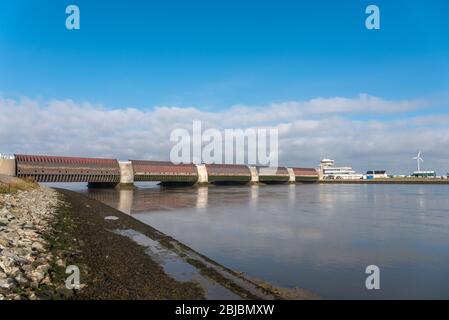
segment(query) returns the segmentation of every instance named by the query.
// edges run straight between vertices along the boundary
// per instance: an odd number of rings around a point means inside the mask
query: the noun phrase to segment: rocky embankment
[[[12,192],[0,193],[0,300],[9,299],[15,300],[24,299],[40,299],[47,289],[53,287],[50,273],[51,264],[55,258],[48,249],[45,235],[51,227],[54,218],[55,210],[59,203],[57,192],[48,188],[37,186],[29,190],[16,190]]]

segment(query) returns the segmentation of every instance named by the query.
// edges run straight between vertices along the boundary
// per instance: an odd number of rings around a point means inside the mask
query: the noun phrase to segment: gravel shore
[[[54,218],[55,209],[60,203],[56,192],[48,188],[42,187],[27,191],[19,191],[12,193],[0,194],[0,300],[7,299],[39,299],[44,288],[53,286],[49,272],[51,264],[55,257],[49,252],[44,235],[48,232]]]

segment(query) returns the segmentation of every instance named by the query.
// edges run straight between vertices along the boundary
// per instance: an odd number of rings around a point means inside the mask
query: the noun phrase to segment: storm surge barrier
[[[207,184],[234,183],[238,184],[261,183],[303,183],[317,182],[319,178],[318,171],[312,168],[265,167],[234,164],[199,164],[185,163],[177,164],[167,161],[136,160],[120,161],[113,159],[77,157],[15,154],[14,157],[0,159],[0,174],[30,179],[39,182],[87,182],[91,187],[100,186],[132,185],[136,182],[154,181],[166,184]]]

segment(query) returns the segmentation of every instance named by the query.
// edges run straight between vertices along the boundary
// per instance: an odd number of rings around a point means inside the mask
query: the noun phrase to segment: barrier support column
[[[257,169],[255,166],[248,166],[249,169],[251,174],[251,179],[250,183],[253,184],[258,184],[259,182],[259,177]]]
[[[119,186],[122,188],[128,188],[126,187],[133,188],[134,186],[134,173],[132,163],[131,161],[119,161],[120,173],[120,182]]]
[[[296,181],[296,177],[293,169],[291,168],[287,168],[287,170],[289,174],[289,181],[287,182],[291,183],[295,183]]]
[[[208,184],[208,175],[206,167],[206,165],[202,164],[198,165],[196,165],[198,173],[198,179],[197,184]]]

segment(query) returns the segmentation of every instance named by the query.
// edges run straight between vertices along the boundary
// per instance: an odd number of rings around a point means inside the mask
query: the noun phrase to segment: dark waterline
[[[162,189],[154,185],[147,185],[135,190],[87,190],[83,185],[70,187],[121,210],[173,237],[226,266],[243,272],[250,277],[258,278],[286,287],[298,287],[310,290],[325,298],[449,298],[449,185],[316,185],[232,186]],[[381,273],[380,290],[366,290],[365,285],[365,267],[372,264],[379,266]]]

